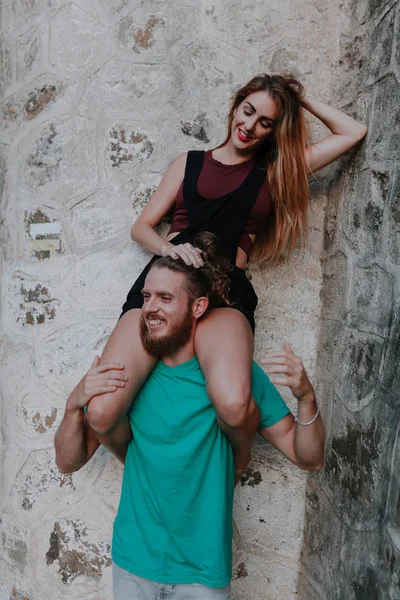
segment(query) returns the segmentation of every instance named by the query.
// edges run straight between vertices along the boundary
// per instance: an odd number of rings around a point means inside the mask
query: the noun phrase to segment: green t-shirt
[[[118,566],[143,578],[167,584],[187,584],[196,583],[216,588],[225,586],[230,582],[232,573],[232,513],[235,469],[231,445],[218,426],[215,411],[207,395],[205,380],[196,357],[182,365],[171,367],[160,361],[138,395],[129,414],[133,435],[126,457],[119,508],[114,524],[112,558]],[[261,368],[253,362],[252,377],[253,396],[260,408],[262,428],[278,423],[290,411]]]

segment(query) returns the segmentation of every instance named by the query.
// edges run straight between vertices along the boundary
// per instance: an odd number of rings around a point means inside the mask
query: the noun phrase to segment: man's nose
[[[155,296],[151,296],[151,297],[147,299],[143,307],[145,314],[154,313],[158,312],[158,307],[159,309],[158,302],[158,298]]]

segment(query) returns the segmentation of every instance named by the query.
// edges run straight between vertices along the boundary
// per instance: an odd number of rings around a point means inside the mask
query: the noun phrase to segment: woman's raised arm
[[[344,113],[320,101],[306,97],[302,99],[303,107],[319,119],[332,133],[320,141],[306,147],[306,157],[309,173],[315,172],[331,163],[353,147],[364,138],[367,132],[367,127]]]

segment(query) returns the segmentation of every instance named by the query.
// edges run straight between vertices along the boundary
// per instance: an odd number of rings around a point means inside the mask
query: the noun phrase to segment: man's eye
[[[150,298],[149,294],[144,294],[142,295],[144,300],[145,301],[149,300],[149,296]]]
[[[162,300],[165,301],[170,301],[171,298],[168,296],[162,296]]]

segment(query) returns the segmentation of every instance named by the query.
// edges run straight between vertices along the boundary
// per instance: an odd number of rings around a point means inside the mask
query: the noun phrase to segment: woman
[[[358,143],[366,135],[366,127],[345,114],[320,102],[306,98],[302,85],[290,75],[261,75],[254,78],[235,95],[228,119],[228,132],[225,142],[212,151],[182,153],[169,166],[158,188],[132,228],[130,237],[153,255],[180,258],[197,268],[202,266],[201,253],[191,243],[195,234],[203,230],[212,231],[219,237],[223,252],[232,262],[230,303],[212,311],[199,322],[196,332],[196,352],[206,378],[208,392],[234,446],[238,468],[243,468],[258,421],[257,409],[251,397],[250,375],[253,350],[254,312],[258,300],[244,272],[249,259],[277,261],[284,251],[290,251],[302,241],[306,231],[308,191],[307,176],[332,162]],[[154,367],[154,359],[146,354],[139,341],[138,327],[143,299],[140,294],[146,270],[130,291],[122,315],[103,352],[102,362],[119,362],[124,364],[128,379],[123,389],[94,398],[88,407],[88,421],[93,428],[107,443],[107,435],[117,434],[116,423],[122,423],[136,393]],[[331,134],[318,143],[307,145],[304,108],[330,128]],[[155,227],[175,205],[171,229],[166,239],[156,232]],[[155,314],[154,327],[161,335],[167,324]]]

